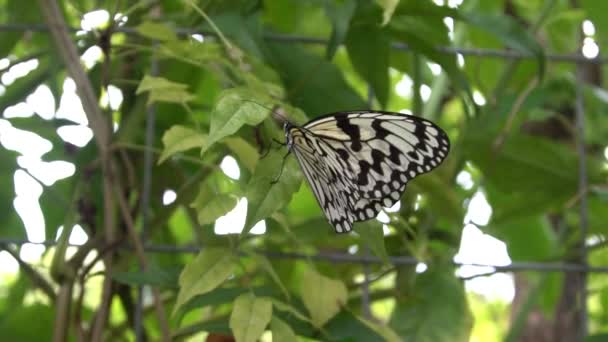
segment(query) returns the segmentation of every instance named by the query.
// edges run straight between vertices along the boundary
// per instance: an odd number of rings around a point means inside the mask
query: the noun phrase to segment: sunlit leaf
[[[283,164],[284,151],[271,151],[257,167],[247,187],[246,194],[248,201],[247,218],[245,226],[244,233],[249,231],[257,222],[269,216],[274,212],[286,206],[289,202],[294,193],[298,190],[301,182],[302,176],[299,166],[294,157],[288,156],[284,166]],[[283,167],[282,174],[276,183],[272,183],[281,171]]]
[[[211,116],[210,131],[207,143],[201,150],[201,154],[205,152],[211,145],[223,138],[232,135],[245,125],[254,126],[260,124],[270,113],[272,103],[264,96],[245,88],[235,88],[224,91],[221,95]]]
[[[198,197],[191,205],[196,209],[198,222],[202,225],[212,223],[222,216],[234,209],[238,201],[238,197],[232,194],[216,194],[211,198],[206,197],[204,198]]]
[[[383,228],[381,223],[375,220],[369,220],[371,221],[360,222],[354,225],[354,230],[359,234],[361,238],[361,242],[365,245],[377,256],[381,258],[383,262],[388,263],[388,257],[385,246],[384,241],[384,237]]]
[[[173,41],[178,39],[174,31],[169,27],[163,23],[146,21],[140,24],[135,28],[138,33],[148,38],[160,41]]]
[[[214,289],[221,284],[232,274],[234,265],[234,256],[230,250],[214,247],[212,248],[206,248],[185,266],[179,278],[180,289],[173,312],[174,314],[179,310],[182,305],[195,296],[206,293]]]
[[[401,0],[376,0],[376,1],[383,9],[383,16],[382,25],[386,25],[390,20],[396,8],[400,1]]]
[[[160,164],[168,158],[177,153],[185,151],[196,147],[201,148],[206,142],[207,138],[205,134],[203,134],[196,130],[191,128],[179,125],[175,125],[165,132],[162,139],[164,148],[158,162]]]
[[[249,143],[245,140],[239,137],[231,137],[223,139],[223,141],[244,165],[251,173],[255,170],[257,163],[259,159],[259,154],[255,147],[254,147]]]
[[[255,342],[261,336],[272,317],[272,303],[268,298],[262,297],[257,297],[249,292],[241,295],[235,300],[232,313],[230,317],[230,327],[235,337],[237,342]]]
[[[341,307],[346,304],[347,294],[347,290],[343,282],[339,280],[329,278],[319,274],[316,270],[309,268],[304,274],[302,279],[301,294],[303,302],[310,314],[312,319],[312,323],[317,327],[321,327],[341,310]]]
[[[187,91],[188,85],[171,81],[162,77],[155,77],[146,75],[141,81],[137,89],[136,94],[141,94],[145,92],[149,92],[148,105],[157,102],[165,102],[183,104],[193,100],[196,97]]]
[[[296,336],[294,332],[289,325],[275,316],[273,316],[270,325],[273,337],[273,341],[296,341]]]

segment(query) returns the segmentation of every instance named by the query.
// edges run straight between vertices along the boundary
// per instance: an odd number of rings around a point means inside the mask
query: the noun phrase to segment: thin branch
[[[588,223],[589,225],[587,193],[588,185],[586,161],[585,132],[585,120],[584,97],[582,93],[582,89],[584,81],[583,76],[583,66],[579,64],[576,68],[576,80],[577,78],[575,109],[577,135],[575,135],[577,153],[579,158],[578,163],[578,191],[581,195],[579,202],[580,214],[580,232],[578,260],[581,267],[587,266],[587,259],[586,240],[588,233]],[[579,313],[580,327],[580,334],[579,336],[581,340],[585,339],[588,333],[588,327],[587,296],[586,292],[587,282],[587,273],[581,272],[578,292],[580,309]]]
[[[115,179],[115,196],[118,201],[118,205],[122,215],[123,221],[127,227],[127,231],[136,255],[140,264],[144,271],[149,269],[148,263],[143,246],[137,233],[135,227],[135,223],[132,216],[126,199],[122,191],[123,187],[122,187],[119,179]],[[154,299],[157,317],[163,338],[164,341],[170,341],[170,334],[168,322],[165,315],[164,305],[160,297],[160,291],[156,288],[152,288],[152,292]],[[115,165],[112,169],[116,169]]]
[[[32,282],[35,286],[43,291],[52,302],[55,302],[56,298],[55,292],[51,284],[39,273],[30,265],[26,262],[21,259],[18,252],[9,246],[9,243],[4,242],[0,240],[0,250],[4,250],[12,256],[19,265],[22,271],[30,278]]]
[[[66,24],[62,13],[58,5],[56,0],[39,0],[38,3],[49,30],[56,46],[56,49],[63,61],[69,75],[74,81],[91,129],[94,133],[98,147],[103,155],[107,150],[111,132],[109,125],[98,105],[99,102],[91,84],[81,64],[79,55],[75,45],[70,36],[70,30]]]
[[[497,154],[501,148],[510,132],[512,128],[516,116],[519,112],[523,104],[533,90],[537,87],[538,83],[538,78],[536,77],[531,80],[523,91],[519,95],[513,105],[510,112],[506,123],[502,131],[499,133],[494,142],[493,145],[494,152]]]

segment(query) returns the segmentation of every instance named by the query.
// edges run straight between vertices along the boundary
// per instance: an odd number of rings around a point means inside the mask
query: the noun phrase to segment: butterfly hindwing
[[[401,197],[409,180],[438,166],[445,158],[449,151],[449,140],[445,132],[431,122],[414,116],[389,112],[363,111],[354,111],[330,114],[313,120],[301,127],[291,126],[285,131],[291,143],[290,150],[294,152],[315,195],[326,216],[337,232],[351,231],[353,222],[366,220],[376,217],[382,208],[394,205]]]

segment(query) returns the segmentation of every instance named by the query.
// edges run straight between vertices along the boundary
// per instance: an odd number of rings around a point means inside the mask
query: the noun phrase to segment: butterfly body
[[[353,222],[369,220],[376,217],[383,207],[391,207],[400,199],[409,180],[438,166],[445,158],[449,152],[450,144],[446,133],[432,122],[415,116],[390,112],[363,110],[328,114],[317,118],[301,126],[286,122],[284,126],[287,148],[297,159],[309,184],[328,220],[338,233],[350,232]]]

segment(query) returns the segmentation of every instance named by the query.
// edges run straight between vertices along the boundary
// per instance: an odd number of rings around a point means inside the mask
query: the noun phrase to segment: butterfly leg
[[[283,146],[286,146],[286,144],[274,138],[273,138],[269,147],[263,154],[260,158],[261,159],[265,158],[269,153],[272,147],[272,144],[273,142],[278,144],[279,145],[280,145],[277,149]]]
[[[284,157],[283,157],[279,174],[271,181],[271,184],[276,184],[280,178],[282,174],[286,159],[290,152],[287,152]]]

